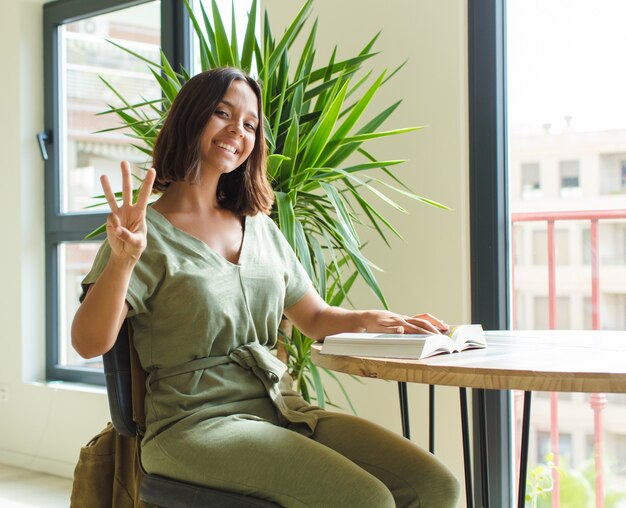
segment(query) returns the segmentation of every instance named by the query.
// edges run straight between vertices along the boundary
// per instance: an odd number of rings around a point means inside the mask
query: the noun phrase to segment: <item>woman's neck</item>
[[[213,182],[204,180],[197,183],[191,184],[185,181],[172,182],[153,206],[158,211],[164,213],[198,213],[204,215],[213,212],[217,209],[221,208],[217,199],[217,181]]]

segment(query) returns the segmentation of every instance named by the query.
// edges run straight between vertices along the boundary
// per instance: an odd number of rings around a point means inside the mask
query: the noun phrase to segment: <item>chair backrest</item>
[[[112,422],[118,433],[127,436],[135,436],[137,432],[137,427],[133,418],[131,365],[130,352],[129,325],[125,319],[114,345],[103,357],[105,379]]]

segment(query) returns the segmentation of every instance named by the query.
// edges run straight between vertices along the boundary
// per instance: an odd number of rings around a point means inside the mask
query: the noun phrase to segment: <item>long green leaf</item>
[[[285,32],[282,38],[269,55],[269,57],[265,63],[265,67],[264,71],[268,74],[272,74],[276,68],[282,56],[283,51],[290,47],[298,33],[299,33],[308,16],[312,6],[313,0],[307,0]]]
[[[216,0],[211,0],[214,28],[215,40],[218,57],[218,63],[222,66],[234,66],[235,63],[227,33],[224,25],[218,5]],[[233,28],[235,23],[233,18]]]
[[[267,158],[267,162],[268,174],[270,181],[274,181],[276,178],[279,170],[282,163],[289,160],[289,158],[281,154],[275,154],[270,154]]]
[[[344,239],[347,245],[350,245],[354,249],[358,250],[360,246],[360,243],[351,218],[345,206],[343,199],[335,187],[325,182],[321,182],[321,186],[332,203],[337,214],[337,220],[334,225]]]
[[[119,44],[114,41],[109,39],[104,40],[109,43],[127,53],[144,62],[149,65],[160,69],[161,65],[148,59],[144,57],[138,53],[131,50]]]
[[[204,28],[206,32],[206,38],[209,49],[208,57],[210,62],[210,68],[221,66],[221,58],[215,33],[213,26],[204,6],[204,2],[200,2],[201,13],[203,20]]]
[[[362,55],[342,61],[333,64],[332,68],[330,70],[331,74],[340,73],[347,70],[358,70],[363,62],[375,56],[378,53],[371,53],[366,55]],[[322,79],[327,75],[328,71],[327,67],[325,66],[311,72],[309,78],[309,82],[312,83],[316,82]]]
[[[419,126],[417,127],[412,127],[397,129],[390,131],[384,131],[365,133],[343,138],[340,142],[341,145],[356,142],[362,142],[368,140],[381,138],[410,132],[422,129],[423,127]]]
[[[331,141],[339,141],[348,135],[351,130],[358,121],[380,87],[385,75],[384,71],[357,103],[349,115],[333,134]]]
[[[185,6],[199,43],[201,66],[202,71],[205,71],[215,66],[214,61],[210,60],[213,58],[206,39],[203,33],[199,23],[188,0],[184,0]]]
[[[340,89],[335,98],[328,104],[321,117],[320,121],[313,134],[304,153],[301,163],[303,168],[314,167],[326,144],[336,123],[347,89],[347,81]]]
[[[324,298],[326,294],[326,260],[320,243],[314,234],[308,234],[307,240],[311,247],[315,261],[316,271],[318,275],[316,288],[319,294]]]
[[[230,44],[231,54],[233,58],[233,63],[236,68],[241,68],[241,63],[239,55],[238,39],[237,34],[236,25],[235,4],[235,0],[232,0],[231,7],[231,33]]]
[[[252,71],[252,60],[256,43],[256,30],[257,8],[257,0],[253,0],[251,6],[248,16],[248,20],[246,28],[241,56],[241,65],[244,70],[249,73]],[[233,26],[235,21],[233,17]]]
[[[285,186],[288,186],[292,178],[293,173],[296,167],[296,163],[299,149],[299,128],[298,115],[294,113],[294,116],[289,127],[284,144],[283,151],[284,155],[290,159],[284,163],[281,170],[281,181],[284,182]],[[288,188],[282,190],[288,191]]]
[[[289,193],[279,192],[275,192],[276,204],[277,204],[279,221],[279,228],[292,248],[292,249],[296,250],[295,225],[296,220],[291,199]]]
[[[294,214],[294,229],[295,243],[296,247],[295,250],[302,265],[309,276],[314,282],[317,278],[316,270],[314,270],[308,244],[304,230],[301,223]]]
[[[315,364],[310,361],[309,366],[310,372],[315,384],[316,393],[317,395],[316,399],[318,404],[321,408],[325,408],[325,400],[323,384],[321,379],[320,374]]]
[[[336,375],[335,373],[327,369],[323,370],[336,382],[343,394],[353,414],[356,415],[358,414],[355,407],[352,402],[352,401],[343,384]]]
[[[361,146],[362,142],[354,142],[347,144],[342,144],[336,151],[331,158],[326,161],[326,165],[333,167],[339,166],[348,157]],[[388,107],[376,116],[357,131],[358,134],[374,132],[397,108],[402,101],[397,101],[397,102]]]

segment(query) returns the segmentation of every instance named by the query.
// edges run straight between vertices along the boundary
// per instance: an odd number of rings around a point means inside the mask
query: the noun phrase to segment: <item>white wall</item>
[[[469,243],[468,239],[466,9],[464,0],[389,0],[382,2],[371,0],[317,1],[313,15],[319,15],[318,55],[330,55],[333,45],[339,44],[339,56],[353,55],[380,29],[384,30],[376,46],[383,53],[374,60],[375,69],[394,68],[408,57],[408,65],[382,90],[378,105],[383,108],[401,97],[405,100],[387,125],[391,127],[427,125],[427,129],[376,144],[377,156],[410,159],[399,170],[399,176],[418,193],[448,204],[454,211],[442,211],[400,200],[410,211],[409,216],[388,212],[406,240],[393,242],[391,251],[377,242],[367,251],[371,258],[386,270],[379,278],[392,309],[406,313],[429,311],[451,322],[469,321]],[[2,151],[5,194],[0,202],[4,247],[0,253],[0,276],[4,289],[0,296],[2,351],[0,358],[0,383],[9,386],[9,403],[0,403],[0,461],[70,476],[80,447],[108,420],[107,400],[101,391],[67,389],[58,385],[38,383],[44,376],[43,166],[34,137],[43,128],[42,91],[42,0],[18,0],[3,3],[0,21],[0,45],[3,49],[5,72],[0,87],[0,140]],[[379,381],[368,381],[362,386],[349,380],[347,384],[360,414],[395,430],[400,430],[396,385]],[[437,454],[462,478],[461,448],[457,390],[440,388],[438,403]],[[410,386],[412,429],[416,441],[425,446],[426,408],[424,387]],[[292,17],[299,2],[265,0],[275,32]],[[355,302],[362,307],[377,305],[367,290],[363,290]]]
[[[3,181],[6,191],[0,204],[0,215],[2,219],[3,247],[0,253],[0,279],[4,288],[0,295],[0,320],[1,326],[0,383],[9,387],[9,401],[0,404],[0,461],[33,469],[71,476],[80,447],[109,420],[106,398],[102,390],[85,389],[81,390],[67,389],[62,384],[45,384],[40,382],[44,377],[44,254],[43,221],[43,165],[34,135],[43,129],[43,72],[42,1],[20,0],[3,3],[0,19],[0,44],[4,51],[5,72],[0,88],[0,139],[3,158]]]

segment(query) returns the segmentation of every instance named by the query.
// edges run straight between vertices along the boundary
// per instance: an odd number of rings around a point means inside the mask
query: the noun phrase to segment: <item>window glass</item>
[[[546,229],[535,229],[532,233],[532,257],[534,265],[548,265],[548,242]],[[555,249],[554,254],[556,265],[564,265],[569,263],[569,229],[554,229],[554,241]],[[519,223],[518,227],[522,225]]]
[[[626,190],[626,153],[612,154],[600,154],[600,178],[599,185],[601,194],[623,194]]]
[[[65,367],[81,367],[102,368],[101,358],[87,360],[80,357],[72,347],[70,336],[70,328],[73,317],[79,305],[79,299],[81,292],[81,281],[89,271],[101,242],[64,242],[57,247],[58,260],[58,275],[59,328],[58,357],[59,365]]]
[[[534,305],[534,316],[532,328],[538,330],[545,330],[549,329],[549,301],[547,296],[536,296],[533,301]],[[570,310],[571,301],[569,297],[565,296],[559,296],[555,297],[556,329],[571,329]]]
[[[558,328],[607,329],[622,330],[626,329],[626,208],[624,198],[626,191],[626,105],[623,88],[626,77],[626,67],[614,64],[621,61],[626,47],[623,26],[626,15],[626,2],[619,0],[506,0],[506,96],[507,104],[509,207],[511,212],[516,254],[511,263],[511,313],[514,325],[520,329],[547,328],[551,322]],[[555,460],[565,474],[587,478],[589,491],[604,487],[605,506],[619,495],[626,496],[626,470],[616,465],[626,463],[626,432],[623,424],[624,400],[610,399],[602,411],[603,428],[594,428],[594,412],[587,397],[566,400],[559,394],[558,411],[552,412],[549,398],[533,401],[531,425],[536,454],[530,456],[529,471],[538,463],[545,464],[547,452],[558,451]],[[602,453],[604,471],[595,470],[594,436],[607,436],[597,453]],[[554,496],[566,505],[567,488],[555,474]],[[549,254],[546,232],[549,222],[555,226],[554,251]],[[538,170],[531,163],[540,167],[540,194],[530,196]],[[550,273],[546,263],[550,255],[556,260],[555,273]],[[546,506],[559,506],[558,501],[545,498]],[[530,254],[522,259],[517,254],[520,250]],[[554,281],[554,292],[550,292],[550,281]],[[528,304],[517,309],[521,301]],[[615,436],[607,435],[615,429]]]
[[[119,119],[112,114],[100,115],[109,105],[120,106],[123,102],[104,84],[103,79],[131,103],[160,98],[160,89],[145,63],[109,42],[114,42],[152,61],[159,61],[160,33],[160,2],[155,1],[62,25],[59,33],[61,61],[61,140],[61,213],[88,212],[87,206],[103,202],[92,198],[102,193],[99,181],[100,174],[109,174],[114,189],[120,188],[119,161],[123,159],[142,164],[146,162],[146,156],[132,146],[126,130],[104,131],[119,126]]]
[[[108,4],[75,0],[46,3],[44,10],[44,34],[48,39],[44,55],[50,62],[45,80],[59,85],[46,88],[45,124],[52,133],[51,160],[46,162],[46,230],[47,316],[47,360],[46,369],[48,378],[74,381],[101,382],[101,359],[83,360],[71,347],[70,327],[79,302],[80,282],[91,266],[102,237],[95,241],[83,241],[86,235],[105,223],[108,206],[101,194],[100,176],[107,173],[114,191],[121,191],[120,160],[130,160],[136,177],[142,178],[148,157],[134,147],[128,130],[117,130],[122,123],[117,115],[101,113],[124,104],[120,96],[130,104],[161,98],[160,89],[146,63],[115,45],[119,45],[151,61],[159,62],[161,39],[161,2],[157,0],[142,2],[117,0]],[[89,16],[89,6],[93,3],[94,12]],[[151,114],[150,108],[142,108],[145,114]]]
[[[521,192],[521,196],[525,199],[541,196],[540,167],[539,163],[534,162],[532,163],[522,163],[521,168],[522,187]]]
[[[565,197],[573,195],[577,195],[580,187],[579,182],[580,174],[579,165],[579,161],[575,160],[570,161],[560,161],[559,164],[560,186],[560,192],[562,197]]]

